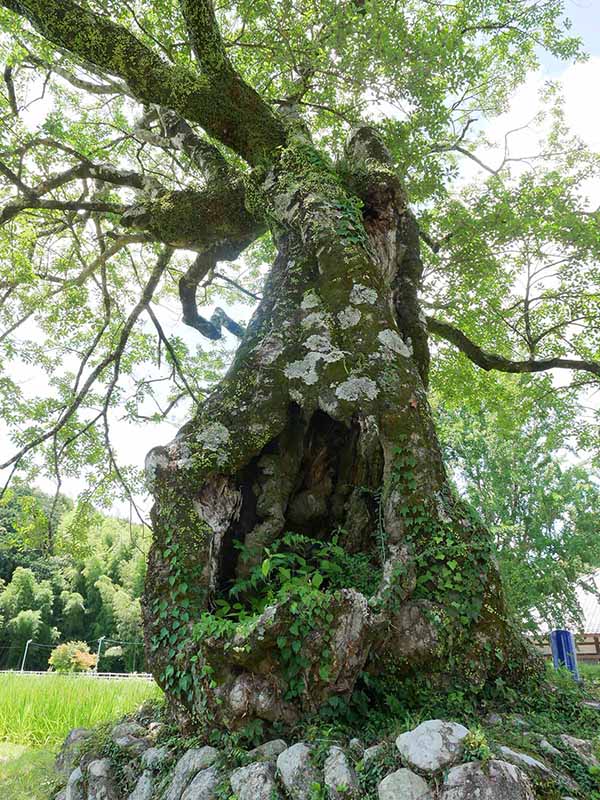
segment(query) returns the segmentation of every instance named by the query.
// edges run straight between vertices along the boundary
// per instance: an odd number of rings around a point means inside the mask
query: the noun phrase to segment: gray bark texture
[[[336,695],[349,699],[361,673],[425,678],[440,686],[459,672],[467,681],[482,684],[492,676],[534,670],[533,662],[507,618],[488,533],[470,515],[448,484],[425,393],[429,360],[426,325],[417,300],[421,269],[417,226],[387,152],[372,129],[355,130],[348,143],[345,163],[334,168],[312,145],[304,130],[293,130],[282,156],[255,186],[256,202],[264,204],[278,251],[261,301],[226,377],[172,443],[149,453],[146,470],[156,499],[153,515],[155,533],[144,600],[147,649],[155,675],[184,716],[202,718],[236,729],[254,719],[293,722]],[[334,535],[349,559],[361,557],[378,579],[370,591],[360,590],[350,569],[346,585],[309,587],[305,593],[280,596],[256,614],[223,631],[214,615],[231,586],[254,575],[269,548],[287,532],[328,543]]]

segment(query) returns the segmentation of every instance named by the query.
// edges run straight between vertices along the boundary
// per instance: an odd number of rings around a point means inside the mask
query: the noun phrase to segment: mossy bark
[[[536,669],[527,648],[510,627],[488,534],[454,495],[448,483],[427,401],[426,387],[429,359],[425,323],[416,301],[421,272],[417,227],[385,150],[371,129],[363,128],[350,137],[345,164],[334,169],[299,130],[292,135],[275,165],[255,188],[267,211],[278,250],[262,300],[226,377],[170,445],[151,451],[146,466],[156,500],[153,512],[154,534],[144,601],[145,631],[149,661],[159,682],[187,717],[208,717],[233,729],[254,719],[294,721],[335,694],[349,697],[361,672],[427,676],[442,683],[459,672],[481,685],[501,674]],[[226,629],[197,628],[235,581],[248,575],[277,537],[289,531],[326,541],[335,533],[348,554],[364,554],[379,575],[379,585],[368,597],[349,581],[344,588],[313,587],[305,597],[282,598],[254,618]],[[239,544],[245,545],[246,561],[239,559]]]

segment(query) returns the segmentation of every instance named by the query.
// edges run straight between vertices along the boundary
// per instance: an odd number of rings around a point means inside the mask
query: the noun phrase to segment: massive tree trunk
[[[153,512],[154,534],[144,601],[146,642],[152,670],[170,698],[186,713],[235,729],[254,719],[293,721],[336,694],[349,698],[361,672],[407,677],[418,675],[440,685],[460,675],[472,685],[533,668],[529,653],[507,618],[489,535],[454,495],[444,469],[426,395],[429,356],[425,322],[416,300],[421,273],[417,226],[384,147],[369,128],[361,128],[349,140],[345,162],[333,168],[299,128],[273,167],[253,184],[253,204],[266,210],[278,251],[260,303],[226,377],[171,444],[150,452],[146,465],[156,501]],[[298,546],[306,557],[307,539],[330,542],[334,537],[345,553],[343,580],[309,573],[263,609],[253,597],[270,579],[266,550],[284,554]],[[238,601],[246,613],[228,621],[213,613]],[[256,580],[257,568],[265,583]]]

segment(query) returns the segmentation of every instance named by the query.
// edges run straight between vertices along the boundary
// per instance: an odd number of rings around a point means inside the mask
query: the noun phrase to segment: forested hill
[[[75,505],[67,497],[59,496],[58,501],[24,484],[18,484],[4,497],[0,506],[0,669],[20,667],[26,641],[33,640],[27,655],[27,669],[46,669],[52,648],[59,643],[74,640],[86,641],[96,653],[99,637],[105,637],[99,668],[104,671],[139,670],[144,668],[139,597],[143,587],[150,532],[141,526],[103,515],[86,502]]]

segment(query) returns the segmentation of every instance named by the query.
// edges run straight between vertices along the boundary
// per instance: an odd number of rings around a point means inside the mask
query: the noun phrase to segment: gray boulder
[[[360,739],[356,738],[351,738],[348,744],[348,748],[352,754],[354,754],[357,758],[361,758],[363,756],[365,749]]]
[[[144,752],[141,757],[141,764],[144,769],[154,771],[158,770],[169,757],[169,750],[165,747],[151,747]]]
[[[87,768],[87,800],[120,800],[119,794],[112,775],[110,760],[105,758],[90,762]]]
[[[144,771],[137,782],[135,788],[130,794],[127,800],[151,800],[154,789],[154,779],[152,773],[149,771]]]
[[[577,754],[584,762],[589,767],[598,767],[600,764],[594,755],[592,741],[580,739],[563,733],[560,738],[564,745]]]
[[[310,800],[313,785],[320,782],[319,776],[310,759],[311,750],[305,743],[297,743],[284,751],[277,757],[277,768],[283,785],[291,800]]]
[[[271,761],[275,762],[280,754],[289,747],[283,739],[277,739],[268,741],[248,752],[248,756],[255,761]]]
[[[553,776],[553,772],[542,762],[526,754],[513,750],[506,746],[500,746],[500,751],[505,760],[524,768],[526,770],[531,770],[549,778]]]
[[[431,774],[443,769],[459,760],[463,752],[464,740],[468,733],[468,729],[460,724],[438,720],[428,720],[411,731],[401,734],[396,741],[396,745],[403,758],[412,768]]]
[[[380,743],[369,747],[364,750],[362,758],[363,764],[366,765],[370,762],[379,758],[385,753],[386,747],[385,743]]]
[[[83,774],[81,768],[79,767],[72,771],[68,779],[67,785],[65,789],[65,800],[84,800],[84,783]]]
[[[560,757],[561,752],[549,742],[545,739],[541,739],[539,742],[539,748],[549,755],[553,757]]]
[[[421,777],[408,769],[401,769],[392,773],[383,779],[378,786],[378,794],[379,800],[433,800],[433,795],[426,781]]]
[[[184,791],[197,773],[211,766],[218,756],[218,750],[210,746],[206,746],[198,749],[191,749],[182,756],[177,763],[173,772],[171,782],[165,795],[165,800],[181,800]]]
[[[348,761],[344,752],[340,747],[332,746],[329,750],[327,757],[324,764],[324,781],[325,785],[329,791],[329,796],[330,800],[343,800],[343,798],[352,798],[357,797],[359,789],[358,779],[355,771]]]
[[[91,736],[92,731],[84,728],[75,728],[69,732],[56,758],[55,765],[58,772],[66,776],[72,772],[80,754],[83,742]]]
[[[131,721],[117,724],[111,731],[111,740],[118,746],[139,754],[150,747],[150,742],[145,738],[146,730],[136,722]]]
[[[211,800],[215,796],[216,790],[221,778],[221,776],[216,767],[211,767],[198,773],[185,791],[182,796],[182,800]]]
[[[509,800],[535,800],[535,796],[530,782],[526,775],[516,766],[500,760],[492,760],[484,765],[480,762],[469,762],[452,768],[447,774],[442,787],[441,800]]]
[[[128,721],[119,723],[112,728],[111,733],[111,739],[118,745],[119,739],[131,736],[139,738],[145,735],[146,731],[140,724],[134,721]]]
[[[273,800],[278,797],[275,768],[271,762],[264,761],[254,763],[234,770],[230,777],[231,789],[238,800]]]
[[[148,738],[152,741],[156,741],[163,728],[163,724],[159,722],[151,722],[148,727]]]

